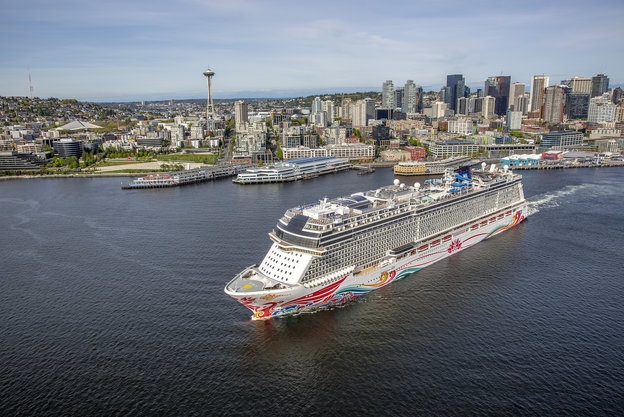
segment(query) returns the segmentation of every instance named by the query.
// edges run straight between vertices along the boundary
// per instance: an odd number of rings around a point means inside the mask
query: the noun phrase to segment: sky
[[[271,0],[106,0],[3,0],[0,15],[0,96],[30,96],[30,84],[36,97],[74,98],[83,101],[124,101],[199,98],[207,97],[207,83],[202,73],[207,67],[216,72],[212,82],[213,98],[266,97],[288,97],[341,92],[380,91],[384,80],[392,80],[396,88],[411,80],[427,89],[437,90],[446,82],[446,74],[462,73],[470,86],[482,86],[487,76],[510,75],[512,82],[530,83],[531,75],[550,74],[552,84],[574,76],[589,77],[604,72],[610,79],[610,86],[624,82],[624,0],[540,0],[510,1],[422,0],[317,0],[310,2]]]

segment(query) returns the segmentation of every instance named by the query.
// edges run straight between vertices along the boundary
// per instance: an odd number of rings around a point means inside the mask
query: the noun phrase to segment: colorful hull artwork
[[[350,301],[408,276],[451,255],[474,245],[497,234],[514,227],[525,220],[527,209],[525,204],[512,213],[502,213],[503,217],[497,218],[495,222],[473,229],[469,224],[451,234],[451,239],[429,248],[421,251],[427,242],[420,242],[418,250],[413,250],[406,256],[388,265],[375,268],[364,273],[350,273],[337,281],[317,289],[312,290],[303,286],[293,287],[267,294],[255,296],[252,292],[242,297],[234,297],[253,312],[252,319],[265,319],[282,316],[316,311],[340,306]],[[432,241],[441,239],[437,238]]]

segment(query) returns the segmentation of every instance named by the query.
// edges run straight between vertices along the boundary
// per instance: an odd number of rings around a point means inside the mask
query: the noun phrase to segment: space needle
[[[207,80],[208,94],[207,111],[206,116],[207,114],[207,121],[210,117],[213,121],[214,119],[214,109],[212,97],[211,80],[212,78],[215,74],[216,73],[209,68],[203,72],[203,74],[206,78]]]

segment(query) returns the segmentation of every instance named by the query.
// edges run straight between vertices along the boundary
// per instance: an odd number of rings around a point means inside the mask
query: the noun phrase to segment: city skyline
[[[503,3],[493,9],[489,3],[448,1],[441,5],[415,1],[399,1],[386,8],[369,1],[352,8],[352,3],[319,1],[312,5],[278,1],[187,2],[174,5],[159,0],[148,4],[135,1],[85,4],[63,0],[54,3],[27,0],[5,5],[0,19],[3,42],[0,46],[0,96],[30,96],[43,97],[69,97],[87,101],[111,101],[201,98],[206,96],[206,81],[201,72],[209,67],[216,72],[213,82],[213,97],[218,98],[253,97],[281,97],[351,91],[379,91],[385,79],[401,86],[408,80],[435,91],[444,85],[448,74],[464,74],[467,86],[482,85],[488,77],[506,75],[529,86],[533,75],[550,75],[551,84],[573,77],[591,77],[604,72],[613,86],[624,83],[624,59],[620,53],[624,42],[624,5],[619,1],[606,0],[588,5],[579,1],[526,2],[520,6]]]

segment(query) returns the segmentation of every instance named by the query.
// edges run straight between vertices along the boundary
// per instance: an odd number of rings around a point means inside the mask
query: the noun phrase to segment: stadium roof
[[[73,121],[71,122],[66,124],[56,129],[59,130],[71,130],[92,129],[97,129],[102,127],[100,126],[86,122],[78,121]]]

